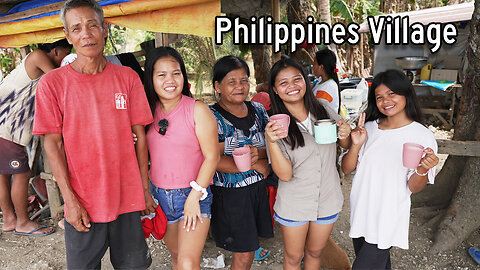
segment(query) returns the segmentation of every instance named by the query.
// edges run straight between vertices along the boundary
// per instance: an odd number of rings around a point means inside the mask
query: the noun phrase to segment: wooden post
[[[363,75],[362,73],[364,68],[364,36],[361,32],[360,34],[360,55],[361,59],[360,64],[360,74]]]
[[[50,165],[46,154],[44,148],[44,137],[41,137],[42,152],[43,158],[44,168],[44,172],[40,174],[41,178],[46,180],[46,186],[48,198],[48,202],[50,207],[51,218],[55,220],[60,218],[60,216],[63,212],[63,206],[61,202],[59,189],[55,179],[51,171]]]
[[[458,156],[480,157],[480,141],[457,141],[449,140],[437,139],[438,149],[438,153],[442,154],[446,154]]]
[[[30,48],[27,44],[27,46],[21,47],[20,49],[22,57],[23,60],[28,54],[29,53],[31,52]]]
[[[156,48],[162,46],[163,46],[163,37],[162,33],[155,33],[155,46]]]
[[[155,33],[155,47],[166,46],[168,46],[169,41],[168,34],[164,33]]]
[[[271,0],[271,14],[273,18],[273,22],[276,23],[280,22],[280,1],[278,0]],[[274,63],[280,60],[281,56],[279,53],[275,53],[273,50],[273,45],[272,48],[272,63]]]

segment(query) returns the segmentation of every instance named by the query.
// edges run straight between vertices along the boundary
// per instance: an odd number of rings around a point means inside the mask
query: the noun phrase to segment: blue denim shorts
[[[275,213],[274,214],[274,220],[281,224],[282,225],[289,227],[296,227],[301,226],[309,222],[309,221],[296,221],[282,218]],[[310,221],[316,224],[322,225],[326,225],[331,224],[337,221],[339,215],[338,213],[331,216],[319,218],[315,221]]]
[[[165,214],[167,218],[168,224],[172,224],[177,222],[184,218],[184,205],[186,200],[192,189],[191,187],[186,188],[174,189],[164,189],[157,187],[150,182],[150,192],[154,198],[158,201],[161,208]],[[202,217],[211,219],[211,214],[212,194],[209,186],[207,189],[208,195],[205,199],[199,201]]]

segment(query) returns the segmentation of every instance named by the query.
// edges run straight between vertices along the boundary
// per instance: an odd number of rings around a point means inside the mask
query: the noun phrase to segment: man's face
[[[102,25],[97,15],[94,10],[88,7],[80,7],[68,10],[65,15],[65,21],[67,26],[67,30],[64,29],[66,37],[70,44],[72,44],[76,50],[77,54],[88,57],[96,57],[103,54],[103,51],[105,43],[105,38],[107,37],[106,24]]]

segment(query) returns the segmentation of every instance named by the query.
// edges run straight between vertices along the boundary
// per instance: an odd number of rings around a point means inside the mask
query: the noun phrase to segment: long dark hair
[[[41,43],[37,44],[39,49],[45,52],[45,53],[49,53],[52,49],[57,48],[63,48],[70,49],[70,51],[73,47],[73,45],[69,44],[66,38],[59,40],[52,43]]]
[[[183,85],[182,94],[186,96],[192,97],[189,87],[188,79],[186,70],[184,62],[180,54],[174,49],[170,47],[163,47],[163,46],[151,50],[146,57],[144,79],[144,86],[146,94],[152,114],[153,115],[155,113],[156,103],[160,101],[158,96],[154,89],[153,80],[154,64],[161,58],[168,57],[172,57],[179,63],[181,71],[183,75],[184,81]]]
[[[273,114],[286,114],[290,116],[290,123],[288,132],[288,136],[285,141],[294,149],[297,147],[301,147],[305,146],[304,139],[296,123],[300,121],[292,116],[284,104],[282,99],[275,92],[273,88],[275,84],[276,77],[284,68],[292,67],[300,71],[305,81],[306,89],[305,94],[303,98],[305,106],[308,112],[312,114],[317,120],[329,118],[328,114],[323,106],[314,96],[309,81],[305,79],[308,78],[304,69],[294,58],[284,55],[281,59],[274,64],[270,71],[268,88],[271,101]]]
[[[379,73],[375,76],[369,89],[368,98],[368,105],[366,111],[366,121],[373,121],[382,118],[386,118],[386,116],[380,112],[376,104],[375,91],[377,87],[383,84],[396,94],[404,96],[406,100],[405,110],[408,118],[417,122],[423,124],[423,115],[413,86],[410,81],[404,73],[395,69],[392,69]]]
[[[217,60],[213,68],[213,72],[212,84],[214,88],[215,86],[215,82],[217,82],[217,80],[220,84],[224,78],[227,74],[233,70],[241,69],[244,68],[247,74],[247,77],[250,77],[250,71],[248,66],[244,60],[243,59],[236,56],[231,55],[227,55]]]
[[[323,65],[324,69],[327,74],[329,78],[333,79],[336,83],[337,85],[339,102],[340,104],[341,100],[339,80],[337,73],[336,63],[337,61],[335,53],[327,48],[321,50],[316,52],[315,57],[316,61],[318,65]]]

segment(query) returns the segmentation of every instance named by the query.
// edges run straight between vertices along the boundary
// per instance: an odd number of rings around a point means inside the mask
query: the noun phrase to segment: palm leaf
[[[349,7],[345,1],[341,0],[330,0],[330,5],[331,13],[335,16],[341,15],[342,17],[346,19],[347,23],[351,23],[355,21]]]

